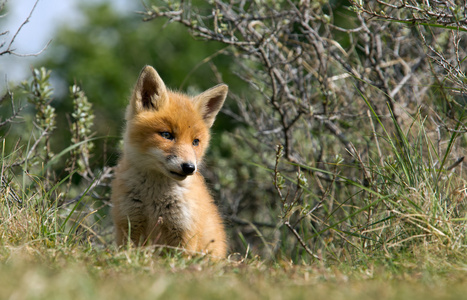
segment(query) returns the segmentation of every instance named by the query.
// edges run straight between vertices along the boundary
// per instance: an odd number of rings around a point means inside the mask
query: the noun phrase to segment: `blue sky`
[[[55,33],[59,27],[66,23],[69,26],[78,26],[83,22],[83,18],[78,12],[78,7],[79,3],[92,0],[39,0],[29,22],[22,29],[16,38],[13,47],[16,53],[23,54],[32,54],[37,53],[46,46],[49,41],[54,42],[53,38]],[[6,19],[6,23],[2,21],[2,26],[0,32],[9,31],[7,35],[0,37],[0,44],[6,41],[6,44],[0,51],[4,51],[18,29],[27,18],[37,0],[8,0],[6,9],[4,9],[2,18]],[[6,82],[14,83],[25,79],[28,75],[30,67],[34,62],[35,57],[18,57],[11,55],[0,56],[0,92],[4,89]],[[113,3],[117,9],[130,13],[138,8],[133,0],[98,0],[102,2],[107,1]]]

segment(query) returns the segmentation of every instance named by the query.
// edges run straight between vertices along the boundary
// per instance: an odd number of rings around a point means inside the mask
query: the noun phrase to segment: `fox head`
[[[183,180],[197,171],[209,143],[210,136],[209,130],[213,123],[217,114],[221,108],[227,95],[228,89],[227,85],[223,84],[218,85],[194,97],[168,90],[159,75],[153,67],[147,65],[142,71],[136,84],[126,113],[125,154],[131,163],[145,170],[158,172],[175,180]]]

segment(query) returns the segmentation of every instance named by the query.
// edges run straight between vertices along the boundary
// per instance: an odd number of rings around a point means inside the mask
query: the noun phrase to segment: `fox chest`
[[[153,235],[163,230],[171,232],[176,236],[181,232],[189,231],[192,226],[192,209],[189,203],[184,196],[186,192],[184,188],[179,186],[170,186],[169,184],[154,182],[146,179],[139,181],[140,185],[133,185],[127,197],[128,203],[132,206],[135,213],[139,214],[146,225],[148,234]]]

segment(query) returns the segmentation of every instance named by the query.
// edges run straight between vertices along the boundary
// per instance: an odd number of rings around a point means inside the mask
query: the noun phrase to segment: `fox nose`
[[[192,163],[184,163],[181,165],[182,169],[182,170],[185,175],[190,175],[194,173],[196,169],[196,166]]]

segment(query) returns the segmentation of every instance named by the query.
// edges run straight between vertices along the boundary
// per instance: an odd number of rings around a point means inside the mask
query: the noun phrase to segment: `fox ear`
[[[168,100],[168,96],[166,87],[163,81],[160,77],[156,70],[150,66],[145,66],[141,72],[137,82],[135,86],[131,102],[133,113],[137,113],[141,112],[145,110],[159,110]]]
[[[224,102],[228,92],[228,86],[224,84],[220,84],[200,94],[193,99],[194,104],[196,109],[200,112],[206,124],[211,127],[214,122],[216,116],[220,110]]]

